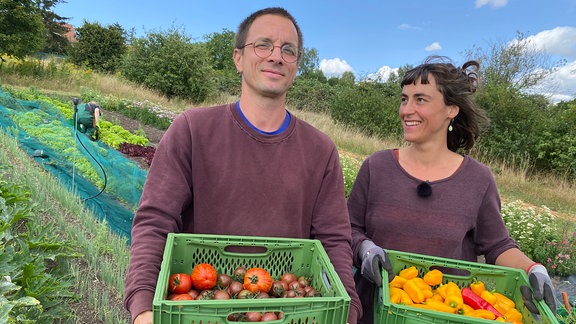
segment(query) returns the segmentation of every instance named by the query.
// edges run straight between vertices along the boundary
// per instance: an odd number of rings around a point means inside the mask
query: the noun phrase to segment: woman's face
[[[422,84],[419,78],[415,84],[405,85],[402,90],[401,101],[399,113],[404,132],[404,139],[409,142],[418,144],[430,141],[442,141],[446,142],[447,130],[451,120],[457,115],[459,110],[457,106],[449,106],[445,105],[443,95],[438,89],[434,76],[430,74],[428,77],[429,84]]]

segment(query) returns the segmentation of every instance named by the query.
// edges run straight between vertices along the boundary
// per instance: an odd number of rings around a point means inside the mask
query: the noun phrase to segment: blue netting
[[[74,131],[73,120],[66,118],[61,110],[42,100],[34,101],[18,100],[0,88],[0,126],[5,133],[16,138],[21,149],[27,153],[63,184],[83,200],[86,206],[90,210],[101,220],[105,220],[114,232],[126,238],[130,243],[130,232],[134,212],[140,198],[147,171],[140,168],[137,163],[127,158],[120,152],[98,141],[93,142],[84,134]]]

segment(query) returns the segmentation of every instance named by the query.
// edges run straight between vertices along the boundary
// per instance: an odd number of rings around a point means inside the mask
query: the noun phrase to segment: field
[[[0,162],[15,164],[21,181],[31,186],[36,197],[45,197],[37,200],[46,210],[39,222],[52,224],[61,235],[77,241],[86,257],[79,259],[70,266],[70,271],[75,277],[75,291],[80,297],[76,303],[70,305],[77,318],[76,323],[129,323],[128,315],[122,306],[123,278],[126,270],[129,253],[128,247],[118,240],[103,226],[94,220],[80,219],[79,214],[88,215],[78,201],[68,202],[70,198],[67,194],[52,189],[59,185],[14,146],[14,142],[7,138],[2,138],[0,145]],[[545,207],[555,216],[573,225],[576,221],[576,185],[565,179],[560,179],[547,175],[528,174],[522,164],[509,161],[483,161],[492,167],[504,202],[521,201],[525,207],[540,210]],[[78,96],[81,87],[87,87],[105,94],[133,100],[149,100],[159,103],[177,113],[193,104],[184,102],[172,102],[145,90],[132,87],[112,77],[95,75],[87,83],[66,87],[60,82],[48,82],[40,80],[4,79],[0,80],[3,86],[32,87],[54,94]],[[333,138],[340,150],[345,173],[349,170],[352,175],[363,159],[372,152],[401,145],[403,144],[365,136],[358,131],[337,125],[326,115],[290,109],[294,114],[319,128]],[[164,131],[150,126],[144,125],[138,120],[128,118],[116,112],[109,111],[104,107],[103,114],[106,119],[130,131],[143,130],[152,145],[157,145]],[[230,101],[236,98],[224,97],[215,102],[204,103],[200,106],[211,105]],[[141,160],[135,159],[143,169],[147,167]]]

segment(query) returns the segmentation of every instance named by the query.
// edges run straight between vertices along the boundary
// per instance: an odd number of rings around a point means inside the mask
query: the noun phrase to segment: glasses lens
[[[253,44],[254,51],[257,56],[261,58],[268,58],[273,52],[275,46],[271,42],[265,41],[258,41]],[[294,46],[289,44],[284,44],[280,49],[282,58],[288,63],[292,63],[296,61],[298,57],[298,51]]]
[[[291,63],[295,62],[296,61],[298,57],[298,53],[297,49],[293,46],[288,44],[281,46],[281,53],[282,57],[286,62]]]
[[[273,48],[273,44],[269,42],[263,41],[258,41],[254,43],[253,47],[256,55],[260,57],[261,58],[266,58],[270,56],[272,52]]]

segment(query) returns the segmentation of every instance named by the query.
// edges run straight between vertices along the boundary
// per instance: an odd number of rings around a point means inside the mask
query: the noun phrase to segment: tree
[[[70,43],[69,42],[65,35],[69,31],[65,24],[69,18],[61,17],[50,9],[59,3],[67,3],[63,0],[35,0],[37,9],[39,10],[41,16],[46,30],[44,47],[42,51],[48,53],[61,54],[65,54]]]
[[[228,93],[235,96],[240,94],[241,88],[241,79],[238,74],[236,68],[233,58],[233,53],[235,46],[235,33],[225,28],[222,33],[213,33],[205,36],[205,44],[212,67],[215,71],[216,91],[221,92]]]
[[[319,68],[319,62],[318,53],[316,49],[312,48],[308,49],[309,48],[303,48],[303,52],[301,54],[301,58],[300,58],[298,71],[301,76],[306,76],[306,75],[315,73]]]
[[[216,70],[222,70],[236,72],[236,68],[233,59],[235,33],[224,28],[222,33],[214,33],[207,35],[204,37],[206,41],[205,45],[208,51],[209,56],[212,62],[212,67]]]
[[[104,27],[97,23],[89,23],[84,20],[84,24],[76,30],[76,37],[78,41],[71,48],[69,57],[72,62],[78,65],[84,65],[95,70],[105,72],[115,72],[119,65],[122,57],[126,51],[126,34],[123,28],[117,23]]]
[[[0,54],[4,53],[15,57],[22,58],[39,50],[43,47],[44,43],[45,28],[40,13],[31,0],[26,1],[18,0],[2,0],[0,3]]]
[[[195,102],[203,102],[212,92],[213,86],[212,79],[213,71],[206,47],[202,44],[190,42],[190,38],[177,30],[173,29],[166,31],[148,33],[145,37],[133,39],[131,50],[125,57],[121,69],[122,74],[129,80],[141,84],[158,91],[169,98],[177,97],[191,100]]]
[[[478,60],[481,63],[483,83],[490,84],[501,85],[515,91],[525,91],[537,85],[553,72],[554,67],[559,63],[551,62],[550,57],[541,50],[537,49],[535,45],[521,33],[517,33],[517,37],[514,41],[507,43],[491,43],[489,49],[485,50],[480,47],[476,47],[466,52],[466,56],[470,59]]]

